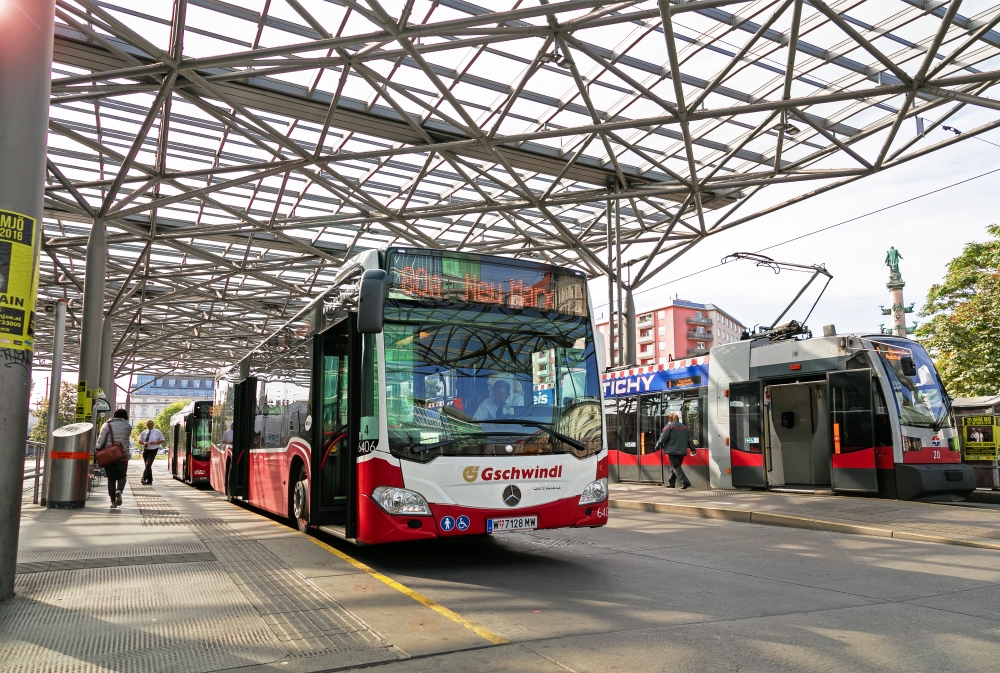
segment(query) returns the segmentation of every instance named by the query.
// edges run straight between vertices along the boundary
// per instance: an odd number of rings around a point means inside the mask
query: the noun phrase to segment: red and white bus
[[[242,360],[217,376],[210,479],[213,489],[288,519],[301,530],[315,528],[363,544],[540,528],[605,525],[607,518],[607,453],[601,404],[600,373],[584,273],[521,260],[408,248],[392,248],[360,254],[342,268],[331,287]]]
[[[211,447],[211,427],[213,402],[208,401],[190,403],[171,417],[168,450],[168,469],[174,478],[193,485],[209,482]]]

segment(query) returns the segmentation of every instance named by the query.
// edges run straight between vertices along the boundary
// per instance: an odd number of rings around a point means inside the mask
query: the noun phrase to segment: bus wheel
[[[297,479],[292,489],[291,505],[290,509],[292,514],[291,519],[294,526],[301,532],[307,532],[309,515],[308,508],[309,497],[307,475],[306,469],[303,465],[300,469]]]

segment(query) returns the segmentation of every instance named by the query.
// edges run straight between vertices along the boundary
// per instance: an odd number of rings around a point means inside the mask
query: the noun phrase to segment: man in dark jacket
[[[685,453],[690,452],[691,456],[696,455],[696,448],[691,438],[688,428],[680,422],[678,415],[674,413],[668,416],[668,423],[655,445],[655,449],[663,449],[669,458],[671,475],[668,480],[667,488],[674,488],[677,480],[681,481],[682,489],[686,489],[691,485],[683,470],[682,464]]]

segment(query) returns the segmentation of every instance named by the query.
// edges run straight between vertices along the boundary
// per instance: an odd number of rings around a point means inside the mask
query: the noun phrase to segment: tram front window
[[[885,337],[872,342],[888,373],[891,386],[898,410],[901,425],[915,427],[928,427],[937,429],[955,426],[949,402],[932,361],[924,349],[911,340]],[[911,376],[904,372],[903,359],[907,357],[912,358],[915,374]]]
[[[599,452],[601,435],[601,407],[595,354],[589,320],[586,316],[559,315],[489,306],[468,309],[397,305],[386,306],[384,335],[386,370],[387,418],[391,452],[413,460],[426,461],[438,455],[491,455],[572,453],[580,457]]]

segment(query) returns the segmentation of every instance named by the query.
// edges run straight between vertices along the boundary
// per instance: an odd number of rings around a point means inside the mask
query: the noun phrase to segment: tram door
[[[767,433],[763,411],[763,384],[759,381],[730,383],[729,393],[730,447],[732,482],[734,487],[766,487],[765,445]]]
[[[249,488],[250,450],[253,442],[256,407],[257,377],[248,377],[234,386],[234,413],[232,455],[229,473],[227,479],[227,497],[249,498]]]
[[[655,444],[661,433],[662,428],[665,424],[663,417],[661,396],[657,394],[640,397],[638,407],[638,434],[639,482],[644,483],[663,484],[664,479],[663,458],[663,451],[655,449]]]
[[[872,373],[870,369],[831,372],[828,377],[832,452],[832,489],[860,492],[878,492],[878,481],[875,458],[875,423],[872,390]]]
[[[640,480],[639,459],[637,435],[637,398],[633,397],[618,399],[618,417],[619,465],[618,469],[620,481],[636,482]]]

